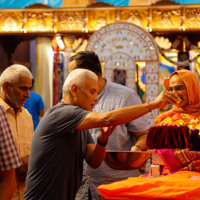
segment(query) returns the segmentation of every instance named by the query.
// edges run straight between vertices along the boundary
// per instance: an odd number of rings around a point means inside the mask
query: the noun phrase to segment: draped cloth
[[[195,200],[199,200],[200,190],[200,152],[196,151],[192,151],[189,149],[158,149],[155,153],[159,154],[165,165],[168,169],[171,174],[170,175],[157,177],[143,176],[135,178],[130,177],[126,180],[113,183],[112,184],[102,185],[98,187],[98,190],[102,196],[106,199],[117,199],[148,200],[159,199]]]
[[[200,117],[200,92],[199,83],[197,78],[194,73],[188,70],[179,70],[173,73],[172,73],[168,79],[165,79],[164,84],[167,89],[169,86],[169,81],[171,77],[175,74],[178,74],[184,83],[185,84],[188,96],[188,105],[187,105],[180,107],[173,105],[173,109],[170,110],[162,115],[157,116],[155,120],[155,126],[167,116],[170,114],[168,113],[185,113]]]
[[[156,150],[155,154],[156,153],[159,154],[159,155],[165,164],[171,174],[172,173],[179,171],[195,171],[200,172],[200,151],[192,151],[188,148],[184,149],[162,149]]]
[[[191,150],[200,151],[200,141],[199,130],[195,129],[196,130],[191,130],[186,126],[152,126],[149,130],[147,137],[146,144],[146,146],[150,149],[166,149],[166,148],[170,149],[174,149],[178,148],[182,149],[186,148],[190,148]]]
[[[139,177],[129,177],[127,180],[115,182],[111,184],[104,185],[98,186],[98,190],[104,199],[112,199],[116,200],[120,199],[127,200],[156,200],[166,199],[185,200],[199,200],[200,194],[200,172],[183,171],[178,172],[168,176],[164,176],[153,178],[154,177],[149,178]]]

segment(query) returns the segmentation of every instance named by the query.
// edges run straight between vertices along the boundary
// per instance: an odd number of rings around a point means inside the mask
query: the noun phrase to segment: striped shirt
[[[0,171],[5,171],[9,170],[14,169],[21,166],[22,165],[22,161],[21,160],[14,142],[10,127],[8,121],[7,116],[5,110],[1,105],[0,108]]]

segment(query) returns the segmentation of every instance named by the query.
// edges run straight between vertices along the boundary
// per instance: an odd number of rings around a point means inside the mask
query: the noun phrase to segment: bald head
[[[92,79],[96,81],[98,81],[98,78],[95,73],[89,70],[85,69],[76,69],[71,72],[70,73],[66,79],[63,86],[63,94],[68,94],[70,92],[71,88],[72,85],[74,84],[78,86],[79,87],[84,87],[85,83],[86,85],[86,80],[88,79]]]

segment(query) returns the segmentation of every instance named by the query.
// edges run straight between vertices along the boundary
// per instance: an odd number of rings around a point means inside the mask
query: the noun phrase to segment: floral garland
[[[171,112],[173,113],[168,113],[164,114],[161,122],[157,124],[159,125],[158,126],[189,126],[187,127],[191,130],[199,130],[199,137],[200,135],[200,117],[198,117],[184,113],[175,113]]]

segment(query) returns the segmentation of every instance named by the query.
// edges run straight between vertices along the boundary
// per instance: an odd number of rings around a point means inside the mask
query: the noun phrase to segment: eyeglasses
[[[168,87],[168,89],[167,90],[171,92],[175,91],[178,92],[182,91],[185,87],[184,85],[177,85],[173,87]]]

